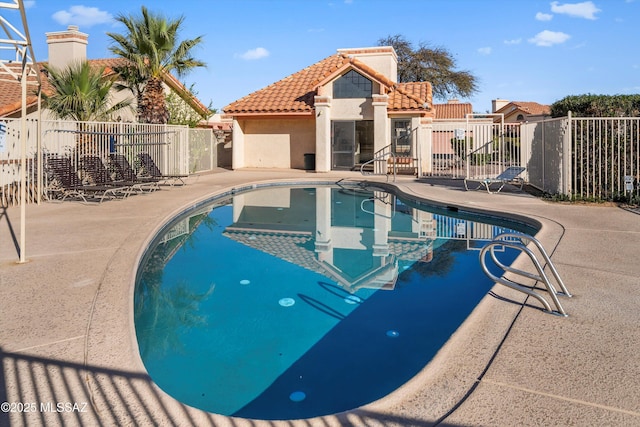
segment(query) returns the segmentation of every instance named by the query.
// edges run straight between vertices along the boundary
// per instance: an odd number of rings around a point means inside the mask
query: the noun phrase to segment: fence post
[[[573,142],[573,136],[572,112],[568,110],[566,127],[567,131],[564,133],[562,142],[563,146],[562,157],[562,172],[563,194],[569,196],[573,196],[572,179],[572,164],[573,160],[571,155]]]

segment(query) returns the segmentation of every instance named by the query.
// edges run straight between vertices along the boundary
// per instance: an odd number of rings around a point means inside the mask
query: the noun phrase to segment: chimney
[[[66,31],[54,32],[46,33],[46,39],[48,46],[48,65],[53,68],[62,69],[73,63],[80,62],[87,59],[86,53],[86,49],[88,42],[88,34],[80,32],[78,26],[73,25],[69,25]]]
[[[509,104],[510,101],[502,99],[495,99],[493,100],[492,101],[492,113],[494,113],[502,108],[508,104]]]

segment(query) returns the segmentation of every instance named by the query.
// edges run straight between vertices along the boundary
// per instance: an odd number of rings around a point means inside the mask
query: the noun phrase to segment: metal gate
[[[432,137],[432,176],[439,176],[455,178],[483,178],[497,176],[509,166],[523,166],[521,140],[520,123],[504,123],[504,116],[500,114],[468,114],[465,120],[441,122],[434,122]]]

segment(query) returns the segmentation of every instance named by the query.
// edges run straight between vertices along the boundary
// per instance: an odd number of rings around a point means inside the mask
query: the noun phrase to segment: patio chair
[[[92,155],[87,155],[80,158],[79,169],[85,173],[91,184],[105,186],[113,188],[113,192],[126,197],[130,194],[148,192],[158,189],[157,183],[144,183],[133,181],[127,181],[113,180],[110,173],[100,158]]]
[[[86,203],[90,200],[97,200],[101,202],[106,198],[108,199],[117,197],[113,187],[94,185],[84,185],[80,179],[76,170],[72,164],[70,158],[64,156],[50,155],[45,156],[44,168],[49,180],[47,187],[47,191],[62,201],[70,198],[80,200]]]
[[[160,170],[156,164],[151,156],[147,153],[140,153],[136,155],[143,171],[143,176],[147,176],[159,179],[163,182],[168,184],[172,186],[180,182],[180,185],[186,185],[184,179],[190,177],[187,175],[164,175]]]
[[[527,169],[525,167],[517,166],[511,166],[495,177],[485,178],[465,178],[464,181],[465,189],[469,192],[468,182],[477,182],[478,186],[472,190],[477,190],[482,188],[486,189],[488,193],[497,193],[501,191],[503,187],[507,184],[518,186],[521,191],[524,184],[524,179],[519,176]],[[492,190],[492,185],[497,185],[497,190]]]
[[[149,191],[153,191],[159,189],[159,179],[150,176],[148,177],[142,177],[138,176],[126,157],[124,155],[116,153],[109,153],[109,163],[115,175],[114,181],[130,182],[144,189],[149,189]]]

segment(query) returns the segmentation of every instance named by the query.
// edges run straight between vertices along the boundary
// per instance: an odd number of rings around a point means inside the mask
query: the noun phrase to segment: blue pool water
[[[523,224],[420,205],[375,189],[319,185],[315,187],[269,187],[222,198],[190,210],[169,224],[148,249],[138,269],[135,297],[135,325],[141,356],[152,379],[168,394],[188,405],[219,414],[258,419],[295,419],[330,414],[362,406],[392,392],[420,372],[493,285],[481,272],[477,252],[493,235],[512,230],[535,235],[535,230]]]

